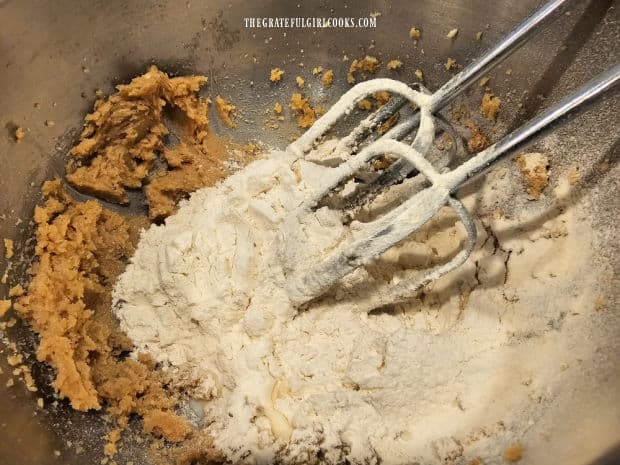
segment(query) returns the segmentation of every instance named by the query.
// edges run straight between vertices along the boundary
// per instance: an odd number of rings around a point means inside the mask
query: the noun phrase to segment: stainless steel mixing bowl
[[[427,86],[433,90],[450,77],[443,65],[449,55],[462,65],[492,45],[538,5],[539,0],[389,0],[292,2],[267,0],[253,2],[201,0],[59,0],[52,2],[33,0],[0,0],[0,214],[0,237],[16,238],[17,257],[31,252],[32,214],[41,182],[55,174],[98,89],[110,92],[114,84],[126,81],[154,62],[169,73],[205,73],[209,78],[207,93],[231,98],[240,110],[239,126],[234,130],[216,129],[239,141],[259,139],[267,145],[284,146],[289,136],[297,134],[293,123],[284,123],[281,131],[263,130],[264,113],[272,101],[283,100],[294,90],[291,75],[309,76],[313,66],[333,68],[338,80],[326,93],[318,85],[309,91],[313,102],[328,106],[348,87],[343,78],[349,63],[342,56],[353,58],[371,53],[385,60],[398,57],[406,64],[396,76],[413,83],[415,68],[423,69]],[[542,107],[618,61],[619,5],[612,0],[573,1],[569,11],[492,73],[493,90],[504,99],[497,132],[516,127]],[[4,357],[0,361],[0,465],[99,463],[101,438],[106,424],[99,414],[72,412],[64,402],[44,410],[36,409],[36,398],[43,397],[48,406],[55,398],[44,382],[50,370],[36,363],[32,369],[39,382],[39,393],[27,393],[18,382],[15,387],[5,388],[9,368]],[[578,201],[590,204],[591,220],[606,244],[594,251],[595,259],[618,271],[617,193],[618,189],[618,95],[558,131],[552,160],[554,169],[578,163],[587,175]],[[566,412],[558,421],[557,434],[549,438],[548,451],[538,453],[531,463],[588,463],[600,456],[620,460],[617,449],[604,455],[620,437],[620,345],[607,342],[601,345],[601,363],[585,371],[582,382],[573,389],[592,394],[590,406]],[[378,11],[376,29],[244,29],[243,17],[367,16]],[[604,288],[611,310],[600,316],[600,338],[606,341],[620,330],[617,288],[612,281]],[[32,352],[36,339],[19,323],[8,331],[9,338]],[[286,69],[288,78],[276,90],[267,82],[268,70],[276,66]],[[136,447],[122,449],[118,463],[143,464]],[[415,48],[407,33],[413,25],[423,28],[423,38]],[[18,125],[28,130],[24,141],[16,145],[12,134]],[[563,431],[561,424],[578,418],[582,427],[574,431]],[[478,103],[481,89],[473,88],[463,100]],[[444,38],[451,28],[460,29],[456,41]],[[12,282],[26,269],[24,265],[12,274]],[[482,41],[475,40],[476,31],[483,31]],[[45,120],[55,121],[54,127],[45,126]],[[7,262],[1,258],[0,270],[4,270]],[[0,293],[6,295],[7,286],[0,286]],[[76,454],[76,444],[85,450]]]

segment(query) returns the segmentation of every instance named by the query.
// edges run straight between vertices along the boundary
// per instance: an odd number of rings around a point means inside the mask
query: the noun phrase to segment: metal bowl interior
[[[213,118],[214,129],[239,142],[258,140],[267,146],[284,147],[290,137],[299,134],[293,121],[286,121],[278,131],[264,129],[264,111],[280,100],[284,105],[295,88],[292,77],[299,73],[310,82],[313,66],[335,69],[336,81],[327,91],[318,84],[305,89],[312,102],[328,107],[349,87],[344,79],[350,60],[370,53],[385,61],[397,57],[405,63],[401,71],[390,74],[404,81],[415,82],[414,70],[424,69],[426,86],[435,90],[451,76],[443,66],[449,56],[464,65],[490,47],[541,3],[537,0],[440,0],[372,0],[357,2],[286,2],[271,0],[256,2],[229,1],[61,0],[55,2],[0,0],[0,163],[3,171],[0,180],[0,237],[15,238],[18,256],[32,253],[32,210],[39,198],[38,187],[57,172],[93,101],[96,88],[110,93],[114,86],[144,71],[151,62],[172,74],[201,73],[210,77],[205,93],[230,98],[239,109],[238,128],[225,129]],[[614,0],[573,1],[570,10],[490,74],[494,90],[504,101],[494,137],[520,125],[540,109],[618,61],[619,13]],[[0,464],[99,463],[101,438],[106,430],[105,421],[99,414],[74,412],[64,402],[42,411],[35,405],[39,396],[48,404],[54,400],[52,391],[41,382],[39,393],[29,393],[19,386],[5,388],[10,371],[4,356],[0,358]],[[589,206],[590,219],[604,240],[597,245],[593,256],[618,271],[617,195],[620,172],[617,165],[619,114],[616,94],[555,133],[554,169],[578,163],[589,176],[578,202]],[[603,346],[608,362],[592,369],[575,390],[596,393],[581,409],[566,412],[558,419],[545,449],[532,454],[529,463],[587,464],[613,446],[620,428],[620,344]],[[244,29],[243,17],[367,16],[379,12],[375,29]],[[8,331],[8,339],[33,352],[37,339],[19,323]],[[620,322],[618,311],[600,317],[600,334],[619,334]],[[288,78],[276,87],[268,82],[269,69],[277,66],[286,70]],[[459,100],[474,105],[479,101],[482,90],[474,86]],[[119,462],[145,463],[133,449],[121,451]],[[567,431],[560,426],[569,418],[582,418],[580,431]],[[407,33],[413,25],[422,28],[423,36],[416,48]],[[18,125],[28,130],[24,141],[16,145],[12,134]],[[36,363],[33,372],[40,381],[50,376],[49,369]],[[618,290],[609,285],[606,298],[618,309]],[[14,270],[11,280],[25,272],[28,260]],[[460,29],[455,41],[445,38],[451,28]],[[604,173],[596,169],[604,159],[609,167]],[[80,444],[85,452],[77,454],[75,444]],[[54,127],[45,126],[46,119],[55,121]],[[478,30],[483,32],[481,41],[474,38]],[[0,271],[8,265],[0,258]],[[8,287],[1,285],[0,292],[5,295]]]

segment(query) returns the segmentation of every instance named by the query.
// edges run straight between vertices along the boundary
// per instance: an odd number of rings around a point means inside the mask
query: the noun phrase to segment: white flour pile
[[[568,381],[565,363],[575,356],[586,358],[590,345],[568,350],[568,344],[578,329],[569,316],[591,306],[590,283],[579,271],[588,264],[587,236],[587,225],[574,221],[570,208],[539,220],[535,215],[507,218],[493,212],[499,191],[515,183],[502,168],[488,179],[483,192],[463,199],[467,205],[487,214],[478,224],[480,243],[466,265],[429,286],[420,298],[391,312],[363,312],[358,309],[377,284],[394,279],[406,268],[427,266],[453,256],[465,235],[447,210],[411,240],[390,251],[368,269],[357,272],[327,298],[301,312],[291,306],[284,291],[284,270],[307,266],[317,258],[303,255],[311,244],[315,253],[331,246],[347,234],[337,214],[324,208],[300,220],[297,230],[279,230],[281,223],[312,189],[311,180],[322,178],[325,168],[300,160],[292,170],[292,158],[279,151],[235,174],[216,187],[199,190],[162,226],[153,226],[144,232],[134,257],[114,290],[115,309],[124,329],[135,343],[137,352],[145,351],[196,386],[196,397],[205,400],[205,424],[216,445],[232,463],[342,463],[361,464],[464,463],[479,457],[487,464],[500,462],[503,449],[518,439],[555,405],[556,391]]]

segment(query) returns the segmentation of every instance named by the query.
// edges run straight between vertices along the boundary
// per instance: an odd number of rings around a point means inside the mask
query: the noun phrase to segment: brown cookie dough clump
[[[168,426],[160,432],[170,440],[181,440],[190,431],[187,422],[173,413],[176,401],[170,391],[164,390],[161,375],[148,360],[136,360],[119,356],[132,349],[132,343],[121,331],[111,309],[111,287],[117,276],[121,273],[137,242],[140,227],[146,224],[144,219],[121,216],[104,208],[96,200],[80,203],[74,202],[63,189],[60,180],[47,181],[43,186],[44,204],[35,209],[34,219],[37,227],[36,264],[33,268],[33,277],[24,295],[15,303],[14,308],[39,336],[38,359],[51,365],[57,371],[53,386],[61,397],[68,399],[75,410],[99,410],[105,405],[109,414],[115,418],[119,429],[127,427],[130,415],[135,413],[145,418],[158,418],[166,416]],[[113,434],[105,453],[113,456],[115,439]]]
[[[169,442],[179,442],[196,433],[186,419],[174,413],[181,396],[173,381],[147,357],[129,358],[125,355],[133,349],[132,343],[122,331],[112,309],[112,287],[133,253],[141,229],[149,224],[149,220],[160,220],[174,213],[178,202],[197,189],[213,184],[229,174],[224,162],[233,161],[241,167],[254,154],[255,146],[239,147],[226,143],[210,132],[207,113],[209,101],[199,96],[198,91],[207,79],[201,76],[170,77],[153,66],[145,74],[117,87],[117,92],[106,99],[100,94],[92,113],[86,116],[86,125],[76,146],[71,150],[67,170],[67,181],[78,190],[112,202],[126,203],[130,189],[143,189],[149,209],[149,217],[124,215],[112,212],[96,200],[77,202],[65,190],[60,180],[47,181],[42,188],[43,204],[35,208],[36,241],[35,258],[29,285],[11,287],[10,296],[16,299],[0,301],[0,317],[12,307],[40,338],[36,357],[55,369],[55,378],[52,384],[60,397],[68,399],[75,410],[104,410],[116,423],[106,437],[105,454],[110,457],[116,454],[117,444],[132,415],[141,417],[143,430]],[[29,389],[37,390],[26,366],[21,370]],[[4,243],[7,258],[13,254],[13,241],[6,239]],[[164,137],[170,132],[176,136],[174,145]]]
[[[300,128],[308,128],[312,126],[317,119],[317,115],[315,109],[313,109],[309,103],[308,99],[303,97],[300,93],[293,93],[291,97],[290,103],[290,107],[297,115],[297,123]]]
[[[360,71],[373,74],[379,69],[380,65],[380,61],[375,57],[366,55],[363,59],[355,59],[351,64],[349,70],[347,74],[347,81],[349,84],[353,84],[357,81],[354,73]]]
[[[215,103],[216,109],[218,116],[226,126],[231,127],[237,126],[236,125],[232,118],[233,113],[236,111],[236,106],[232,104],[220,96],[218,95],[215,99]]]
[[[153,66],[145,74],[135,78],[128,84],[118,86],[116,93],[95,103],[94,111],[85,118],[86,124],[78,144],[71,150],[67,170],[67,180],[79,191],[118,203],[128,203],[127,190],[144,188],[151,220],[160,220],[173,213],[179,200],[185,198],[196,189],[213,184],[228,174],[223,161],[231,156],[225,144],[210,133],[208,115],[209,100],[199,97],[198,92],[208,79],[203,76],[170,77]],[[230,116],[235,107],[219,97],[215,101],[218,113],[227,125],[235,125]],[[164,120],[172,120],[174,135],[179,141],[175,146],[164,145],[164,137],[170,132]],[[155,161],[159,158],[167,163],[153,171]]]
[[[481,104],[480,109],[483,115],[489,120],[494,121],[499,111],[501,102],[500,98],[491,93],[486,92],[483,97]]]
[[[548,172],[549,160],[547,156],[541,153],[527,153],[519,155],[516,159],[523,178],[524,184],[527,192],[528,200],[538,200],[541,196],[544,190],[548,184],[549,178]]]

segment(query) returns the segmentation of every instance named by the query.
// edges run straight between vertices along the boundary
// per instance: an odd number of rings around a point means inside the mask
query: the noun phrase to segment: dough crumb
[[[235,122],[231,119],[231,114],[236,111],[236,106],[230,103],[219,95],[217,95],[215,99],[216,113],[217,111],[218,116],[226,126],[230,127],[234,127],[236,126]]]
[[[391,94],[389,92],[385,91],[380,91],[372,94],[372,96],[375,100],[376,109],[377,108],[379,108],[386,104],[390,99],[391,98]]]
[[[411,28],[409,31],[409,37],[413,39],[417,40],[421,38],[421,31],[419,28],[415,27],[411,27]]]
[[[548,184],[549,178],[548,172],[549,160],[547,156],[541,153],[525,153],[515,157],[523,178],[528,200],[537,200],[541,197],[542,193]]]
[[[45,126],[49,127],[53,127],[55,126],[55,122],[52,120],[45,120]]]
[[[330,86],[333,82],[334,74],[333,70],[330,69],[323,74],[322,79],[322,83],[324,87]]]
[[[270,71],[270,81],[273,82],[277,82],[281,81],[284,71],[279,68],[275,68]]]
[[[25,131],[20,127],[18,127],[15,129],[14,136],[16,142],[20,142],[24,139],[25,135]]]
[[[451,39],[456,37],[459,31],[458,28],[453,28],[455,29],[452,29],[447,33],[446,37]]]
[[[482,113],[487,119],[491,120],[495,119],[500,107],[501,102],[500,98],[491,93],[486,92],[483,96],[481,104],[480,109]]]
[[[477,41],[480,41],[483,35],[483,32],[482,31],[478,31],[475,36]]]
[[[387,69],[390,70],[394,70],[398,69],[403,66],[401,65],[403,64],[402,61],[395,59],[391,60],[387,63]]]
[[[149,183],[144,189],[149,207],[149,219],[158,221],[174,213],[179,201],[188,197],[190,193],[200,188],[214,184],[230,173],[224,163],[225,159],[233,159],[232,152],[235,152],[230,145],[226,144],[212,133],[199,144],[194,144],[191,138],[184,138],[177,146],[165,150],[163,155],[168,167],[154,174]],[[242,165],[247,161],[245,150],[241,149],[240,154],[235,160]]]
[[[105,437],[107,442],[104,446],[104,455],[108,457],[112,457],[117,454],[117,450],[116,443],[120,440],[121,436],[121,432],[120,428],[116,428],[107,433]]]
[[[9,290],[9,297],[19,297],[23,295],[24,294],[24,290],[21,284],[18,284],[14,286]]]
[[[514,463],[520,461],[522,457],[523,449],[522,444],[516,443],[509,447],[504,450],[503,456],[503,460],[507,463]]]
[[[321,74],[323,71],[323,67],[321,66],[317,66],[319,67],[314,67],[312,70],[312,74],[316,76],[317,75]]]
[[[4,316],[10,309],[12,304],[12,301],[8,299],[3,299],[5,300],[0,300],[0,318]]]
[[[297,119],[297,123],[300,128],[308,128],[313,125],[317,118],[315,111],[310,105],[307,98],[302,97],[301,93],[295,93],[291,95],[290,106],[291,109],[298,114]]]
[[[367,55],[361,59],[355,59],[351,64],[349,70],[347,74],[347,81],[349,84],[353,84],[357,81],[354,73],[360,71],[373,74],[377,71],[380,66],[380,62],[376,57]]]
[[[476,153],[486,148],[489,144],[488,138],[483,134],[479,127],[477,127],[472,121],[468,121],[463,124],[470,130],[470,136],[468,139],[467,144],[468,150],[472,153]]]
[[[364,99],[360,101],[359,101],[357,105],[359,109],[366,111],[371,110],[373,105],[372,104],[369,100],[365,99]]]
[[[7,358],[7,362],[10,366],[14,367],[23,363],[23,356],[20,354],[12,354],[14,355],[9,355]]]
[[[178,111],[179,129],[197,145],[203,144],[208,134],[208,101],[199,97],[198,91],[208,80],[203,76],[190,76],[170,78],[153,65],[146,73],[133,79],[129,84],[117,86],[117,92],[106,99],[97,99],[93,112],[85,117],[86,124],[78,144],[70,150],[70,159],[67,165],[67,179],[77,190],[119,203],[128,203],[127,189],[140,188],[148,175],[158,152],[164,151],[162,138],[169,132],[163,122],[163,108],[168,105],[172,110]]]
[[[238,161],[243,164],[243,154],[229,144],[225,144],[209,130],[208,117],[209,101],[200,97],[198,92],[208,79],[203,76],[184,76],[171,78],[152,65],[146,73],[133,79],[129,84],[117,86],[117,92],[106,99],[97,100],[93,112],[85,117],[86,126],[77,145],[71,150],[67,170],[67,180],[78,190],[118,203],[127,203],[127,189],[144,188],[151,220],[161,220],[175,211],[177,203],[196,189],[214,184],[230,172],[223,162],[239,152]],[[163,137],[168,133],[163,114],[164,106],[170,109],[170,125],[181,142],[170,148],[163,145]],[[218,110],[229,118],[234,106],[220,100]],[[158,155],[164,162],[155,173],[150,172]]]
[[[456,67],[456,60],[452,59],[454,58],[449,57],[444,65],[446,70],[450,70]]]
[[[4,240],[5,256],[6,259],[11,259],[14,255],[14,241],[11,239],[5,238]]]
[[[147,433],[155,433],[161,435],[170,441],[175,442],[179,442],[183,440],[189,435],[192,430],[188,422],[184,419],[171,412],[159,411],[153,411],[145,415],[143,421],[143,431]]]
[[[122,216],[106,209],[95,200],[77,204],[64,190],[59,179],[43,184],[44,205],[35,207],[36,238],[34,274],[25,294],[15,303],[14,308],[39,336],[37,359],[55,368],[56,376],[52,384],[60,397],[69,399],[73,408],[80,411],[99,410],[104,406],[121,431],[126,427],[132,414],[143,417],[156,412],[173,412],[178,396],[173,389],[165,390],[162,375],[146,357],[137,360],[117,356],[132,349],[132,343],[121,331],[111,309],[111,288],[133,251],[141,228],[147,223],[142,219]],[[20,369],[28,391],[36,392],[37,388],[28,366],[22,365]],[[175,432],[171,432],[170,441],[178,437]]]
[[[295,80],[297,85],[300,89],[304,87],[305,81],[301,76],[297,76]]]
[[[480,79],[479,84],[480,87],[485,87],[488,83],[490,80],[491,79],[487,76],[484,76],[484,77]]]
[[[273,109],[276,114],[280,114],[281,113],[283,108],[281,104],[278,101],[274,106],[274,108]]]
[[[414,75],[421,81],[425,80],[424,79],[424,76],[422,70],[418,69],[416,69]]]
[[[166,448],[161,450],[162,458],[162,464],[189,465],[194,465],[198,463],[204,463],[215,464],[226,463],[225,457],[214,447],[212,437],[206,433],[202,432],[193,435],[177,447],[173,448]]]

